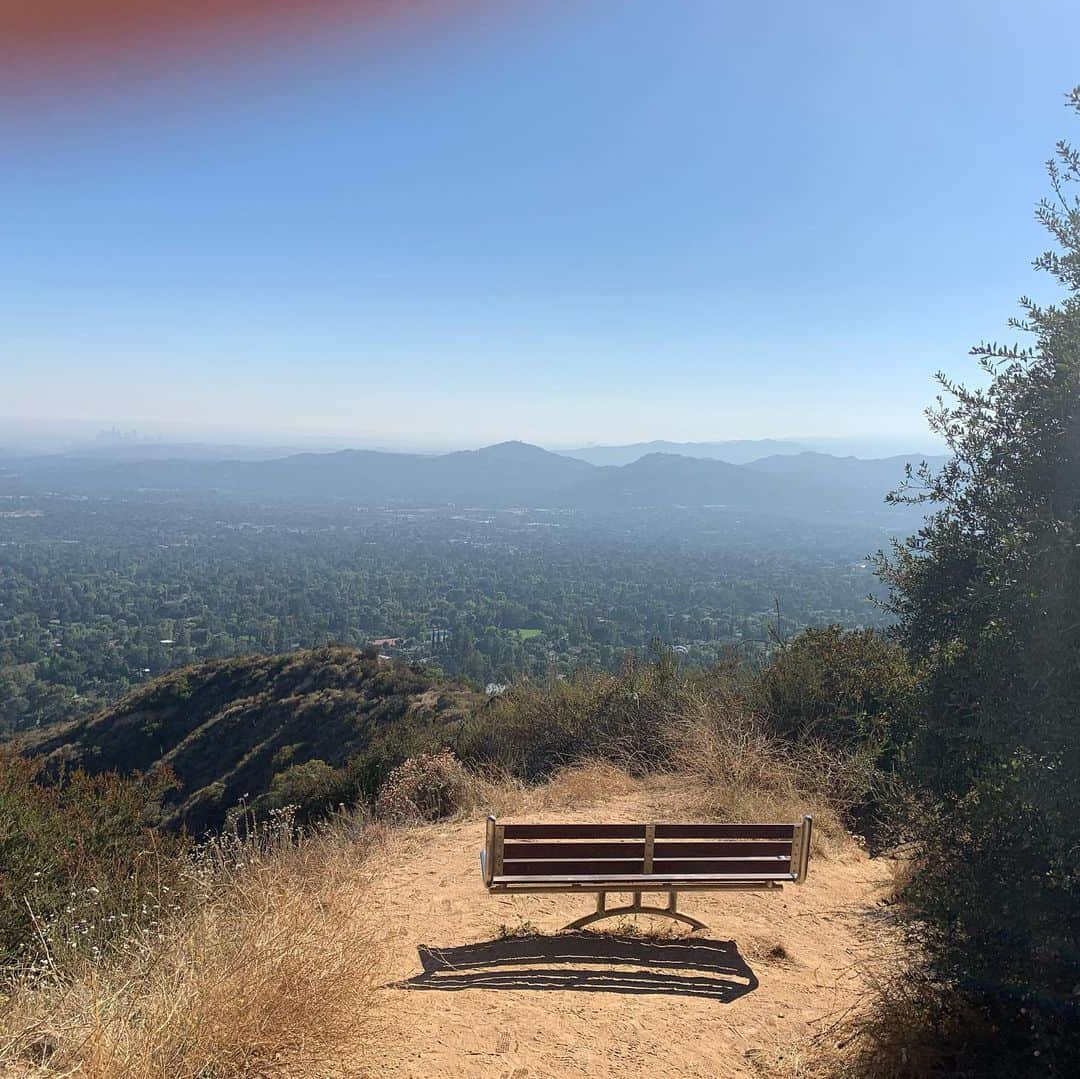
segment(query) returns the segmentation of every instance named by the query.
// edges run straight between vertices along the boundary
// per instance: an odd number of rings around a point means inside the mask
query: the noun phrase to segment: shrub
[[[862,789],[845,791],[845,823],[868,840],[873,850],[891,843],[897,829],[897,808],[900,798],[893,774],[915,730],[918,707],[917,678],[903,648],[873,630],[844,631],[840,626],[807,630],[784,644],[759,673],[750,691],[751,698],[772,731],[791,743],[811,743],[862,767],[845,770],[850,779],[858,775]]]
[[[858,814],[878,775],[876,743],[853,739],[836,746],[808,729],[801,737],[780,737],[771,721],[754,708],[761,698],[757,680],[746,667],[731,660],[706,671],[680,671],[670,651],[657,648],[650,664],[628,660],[618,674],[590,673],[541,687],[526,683],[512,687],[464,727],[455,744],[461,758],[470,766],[490,766],[522,781],[535,782],[583,761],[606,763],[633,776],[669,768],[696,776],[703,794],[695,808],[710,815],[732,819],[795,818],[808,811],[815,813],[823,839],[838,835]]]
[[[324,815],[334,807],[333,799],[338,792],[340,773],[321,759],[312,759],[302,763],[289,766],[274,776],[268,792],[258,800],[259,811],[271,811],[289,806],[297,807],[305,818],[318,815]]]
[[[439,820],[468,805],[470,778],[465,769],[449,750],[444,750],[434,754],[425,753],[407,760],[393,770],[377,796],[375,808],[378,817],[396,823]]]
[[[844,750],[869,743],[879,746],[881,756],[890,758],[912,735],[917,706],[916,680],[903,649],[873,630],[846,631],[838,626],[807,630],[783,645],[761,672],[756,683],[757,702],[773,730],[785,737],[797,739],[810,738]]]
[[[666,717],[678,709],[679,695],[684,684],[671,651],[656,648],[652,663],[642,663],[629,656],[619,673],[585,672],[568,681],[554,679],[543,687],[527,682],[516,684],[468,721],[454,742],[460,758],[470,764],[492,764],[514,776],[530,781],[547,777],[558,768],[586,757],[599,757],[627,767],[632,771],[643,771],[663,763],[666,753],[662,738]]]
[[[1047,307],[1022,299],[1024,317],[1012,326],[1031,335],[1029,347],[983,344],[974,349],[986,374],[984,385],[973,389],[940,377],[944,395],[930,414],[932,426],[947,442],[952,455],[938,471],[924,465],[895,499],[933,505],[923,527],[881,563],[901,639],[922,666],[924,718],[908,756],[912,836],[920,845],[919,868],[905,894],[917,912],[931,971],[950,998],[982,1017],[984,1036],[970,1037],[971,1023],[960,1027],[968,1069],[979,1075],[1076,1074],[1080,1069],[1080,811],[1080,743],[1076,733],[1080,708],[1080,201],[1067,186],[1080,183],[1080,151],[1062,141],[1048,167],[1052,193],[1036,214],[1051,234],[1053,247],[1035,260],[1065,288],[1065,296]],[[1080,86],[1068,103],[1080,115]]]

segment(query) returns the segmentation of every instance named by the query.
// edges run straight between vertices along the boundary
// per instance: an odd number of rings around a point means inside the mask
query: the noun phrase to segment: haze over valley
[[[64,454],[0,454],[0,725],[10,730],[87,713],[167,669],[210,657],[378,641],[383,651],[488,685],[622,664],[627,654],[645,655],[653,641],[675,648],[686,663],[709,664],[732,650],[746,656],[766,654],[780,639],[810,625],[880,626],[887,618],[871,597],[880,590],[868,557],[919,526],[921,509],[884,502],[919,457],[871,459],[832,456],[773,441],[615,448],[626,464],[598,464],[517,442],[443,454],[409,454],[362,450],[292,453],[106,439]]]

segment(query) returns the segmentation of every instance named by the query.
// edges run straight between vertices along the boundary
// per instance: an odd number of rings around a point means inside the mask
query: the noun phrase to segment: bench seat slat
[[[682,859],[654,860],[651,875],[688,873],[700,875],[716,874],[727,875],[766,873],[789,873],[791,864],[790,856],[784,858],[696,860]],[[570,861],[538,861],[504,860],[503,874],[521,877],[545,875],[612,874],[640,874],[644,872],[643,860],[639,859],[615,860],[597,860],[582,859]]]
[[[505,860],[503,870],[504,874],[523,877],[541,875],[608,874],[638,874],[644,871],[643,858],[615,860],[584,859],[553,861]]]
[[[611,890],[618,890],[620,885],[671,885],[715,882],[724,883],[783,881],[793,881],[795,876],[790,872],[773,873],[701,874],[624,874],[528,876],[503,875],[494,877],[492,882],[493,886],[516,885],[527,886],[533,884],[601,884],[610,886]]]
[[[653,874],[672,873],[716,874],[761,873],[777,872],[787,874],[791,871],[790,852],[786,856],[771,858],[699,860],[679,859],[653,859]]]

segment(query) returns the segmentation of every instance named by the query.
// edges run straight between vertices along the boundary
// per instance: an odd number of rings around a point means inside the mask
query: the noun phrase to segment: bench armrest
[[[791,867],[795,883],[800,884],[804,882],[807,877],[812,835],[812,819],[811,815],[805,815],[801,824],[796,826],[793,845]]]
[[[492,882],[496,866],[495,863],[496,818],[489,815],[486,821],[485,838],[485,847],[480,856],[482,873],[485,886],[490,887]]]

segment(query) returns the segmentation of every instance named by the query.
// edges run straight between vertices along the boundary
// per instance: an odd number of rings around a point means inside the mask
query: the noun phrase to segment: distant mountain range
[[[509,507],[566,507],[585,511],[719,505],[740,511],[797,517],[876,516],[884,512],[883,497],[903,479],[906,456],[866,460],[811,452],[771,455],[742,464],[684,454],[653,452],[622,465],[599,465],[520,442],[508,442],[477,450],[431,455],[352,450],[329,453],[302,453],[269,460],[144,460],[104,461],[86,457],[50,456],[0,461],[0,493],[54,492],[109,495],[151,491],[217,495],[242,499],[292,499],[374,505]]]
[[[767,456],[805,453],[810,447],[803,444],[787,440],[762,439],[758,440],[734,440],[714,442],[691,442],[681,443],[659,440],[625,445],[584,447],[579,449],[562,451],[564,455],[596,465],[620,466],[632,463],[650,454],[672,454],[689,457],[720,460],[732,464],[745,464]]]
[[[747,464],[771,456],[788,456],[809,453],[818,453],[841,457],[852,456],[868,459],[899,456],[920,457],[926,453],[894,438],[872,439],[807,438],[803,439],[763,439],[681,443],[660,440],[622,445],[589,446],[578,449],[560,451],[565,455],[597,465],[626,465],[654,453],[675,454],[688,457],[719,460],[734,464]]]

